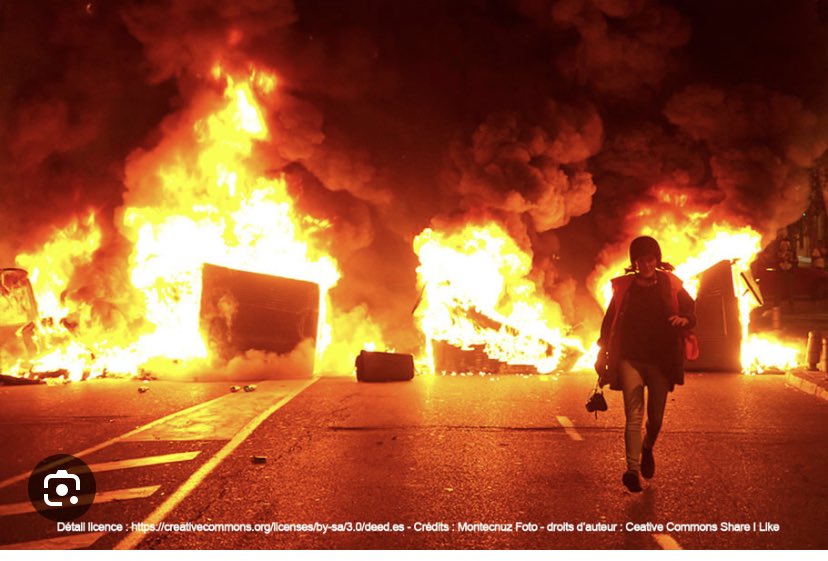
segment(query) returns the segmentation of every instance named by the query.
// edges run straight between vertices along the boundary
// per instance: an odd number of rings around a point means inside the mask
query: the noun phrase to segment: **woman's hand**
[[[600,378],[605,375],[606,371],[607,363],[607,359],[606,352],[602,351],[604,350],[600,348],[597,359],[594,366],[596,372]]]
[[[684,327],[689,324],[689,320],[681,316],[676,315],[668,317],[668,321],[672,327]]]

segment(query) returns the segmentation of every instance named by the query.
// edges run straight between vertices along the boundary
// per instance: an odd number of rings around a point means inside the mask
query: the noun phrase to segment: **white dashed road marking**
[[[33,541],[1,545],[0,549],[7,550],[68,550],[86,548],[91,546],[99,539],[105,535],[105,532],[97,532],[93,533],[85,533]]]
[[[79,458],[84,457],[128,438],[136,434],[182,416],[185,417],[220,400],[225,400],[236,394],[226,394],[213,399],[173,413],[155,420],[121,435],[83,450],[70,455]],[[0,489],[7,487],[15,483],[28,479],[32,472],[28,471],[4,480],[0,482]],[[49,470],[58,466],[59,462],[42,467],[42,471]]]
[[[114,490],[97,493],[94,498],[94,504],[105,503],[115,501],[121,501],[148,497],[155,493],[160,487],[160,484],[155,486],[149,486]],[[25,502],[5,504],[0,505],[0,517],[16,515],[35,512],[34,507],[30,501]]]
[[[664,550],[681,550],[682,548],[674,538],[667,534],[651,534],[660,547]]]
[[[100,463],[89,465],[89,469],[94,473],[123,469],[141,467],[164,464],[188,461],[197,457],[201,451],[194,451],[192,452],[177,453],[137,458]]]
[[[574,425],[568,417],[564,416],[556,416],[557,420],[564,429],[565,433],[573,440],[582,442],[583,438],[574,427]]]
[[[244,426],[229,442],[207,461],[143,521],[148,525],[157,525],[168,515],[225,459],[240,445],[266,420],[274,413],[319,379],[313,378],[295,389],[283,397]],[[125,538],[115,545],[112,549],[135,549],[148,534],[137,532],[131,532]]]

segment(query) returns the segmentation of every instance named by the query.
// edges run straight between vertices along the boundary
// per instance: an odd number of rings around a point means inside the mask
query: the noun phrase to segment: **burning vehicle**
[[[0,270],[0,374],[4,373],[6,366],[17,362],[20,357],[31,358],[36,354],[37,348],[34,339],[36,324],[38,317],[37,305],[27,271],[22,269],[6,268]]]

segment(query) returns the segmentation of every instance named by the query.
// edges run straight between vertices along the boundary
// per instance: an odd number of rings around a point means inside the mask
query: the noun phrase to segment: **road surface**
[[[656,475],[640,494],[630,494],[619,481],[624,468],[622,400],[619,392],[607,392],[609,411],[596,418],[583,408],[593,379],[587,375],[556,377],[485,376],[421,376],[404,383],[362,384],[345,377],[260,382],[254,392],[229,393],[230,383],[141,382],[126,380],[99,380],[54,387],[0,387],[0,432],[4,453],[0,462],[0,541],[4,547],[63,548],[496,548],[589,549],[670,548],[825,549],[828,539],[828,403],[786,385],[784,376],[745,376],[726,374],[688,374],[686,384],[670,395],[663,432],[656,448]],[[95,472],[98,494],[90,510],[77,521],[88,525],[62,528],[32,511],[26,492],[27,475],[40,460],[55,453],[79,454]]]

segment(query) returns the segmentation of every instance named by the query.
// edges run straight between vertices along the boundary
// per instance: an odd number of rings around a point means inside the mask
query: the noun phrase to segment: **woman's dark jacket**
[[[672,327],[664,317],[664,328],[673,335],[667,337],[668,345],[663,354],[662,364],[658,364],[662,373],[670,382],[670,391],[676,384],[683,385],[685,353],[684,337],[696,324],[694,301],[682,286],[682,281],[669,272],[656,270],[658,290],[670,315],[682,316],[690,321],[686,327]],[[599,376],[600,387],[609,384],[612,390],[622,390],[619,374],[621,334],[625,326],[629,290],[635,278],[634,273],[612,279],[613,296],[602,323],[600,337],[598,344],[601,348],[596,366]]]

